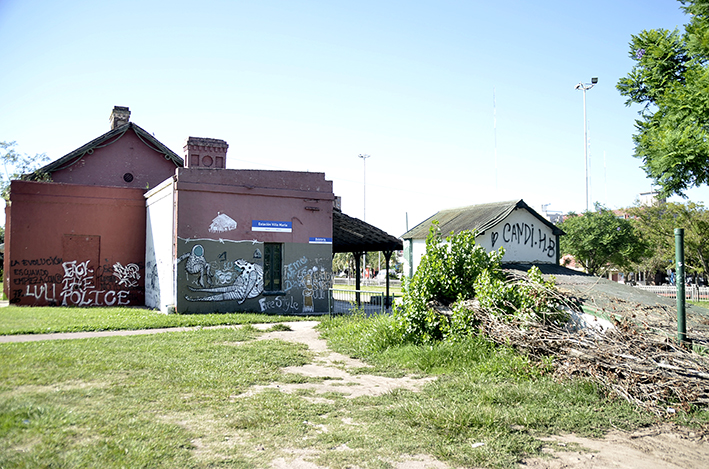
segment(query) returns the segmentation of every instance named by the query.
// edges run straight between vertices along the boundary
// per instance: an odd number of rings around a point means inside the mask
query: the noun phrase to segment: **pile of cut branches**
[[[555,376],[560,379],[573,376],[590,378],[619,396],[658,415],[672,413],[677,407],[688,411],[692,406],[709,408],[709,357],[692,351],[676,342],[674,338],[643,330],[629,321],[615,321],[614,327],[602,332],[592,327],[575,331],[553,322],[525,321],[510,315],[500,315],[481,307],[477,301],[471,300],[464,306],[474,311],[480,332],[496,343],[513,346],[525,352],[533,358],[554,357]]]

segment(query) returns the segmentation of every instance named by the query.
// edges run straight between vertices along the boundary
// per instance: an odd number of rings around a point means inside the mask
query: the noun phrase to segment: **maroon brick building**
[[[34,173],[35,180],[12,181],[10,199],[6,205],[5,276],[4,290],[13,305],[142,306],[183,313],[247,311],[286,314],[327,312],[327,292],[332,283],[331,261],[333,252],[393,251],[401,248],[401,241],[332,208],[335,200],[332,183],[322,173],[226,169],[227,143],[222,140],[190,137],[184,147],[186,166],[181,158],[131,121],[129,108],[115,107],[109,118],[112,130]],[[40,180],[42,175],[48,175],[52,182]]]
[[[110,131],[39,170],[53,182],[17,180],[11,182],[10,198],[6,205],[6,230],[4,272],[4,290],[12,305],[76,305],[81,306],[144,305],[145,222],[145,191],[175,174],[176,168],[184,166],[182,159],[143,129],[129,121],[130,111],[123,107],[115,107],[110,117]]]

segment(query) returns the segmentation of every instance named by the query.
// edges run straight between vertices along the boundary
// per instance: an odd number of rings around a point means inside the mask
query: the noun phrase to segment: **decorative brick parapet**
[[[224,140],[208,138],[190,137],[186,141],[184,146],[185,164],[186,168],[201,169],[226,169],[226,156],[228,145]]]

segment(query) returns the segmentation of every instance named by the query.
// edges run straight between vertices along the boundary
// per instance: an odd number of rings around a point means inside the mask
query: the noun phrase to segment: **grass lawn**
[[[376,344],[389,316],[371,318],[355,317],[323,318],[320,328],[329,345],[342,353],[363,358],[373,366],[358,371],[367,374],[437,376],[437,380],[417,392],[399,390],[378,396],[352,398],[333,392],[315,395],[313,391],[281,392],[276,385],[323,380],[284,372],[283,367],[311,364],[315,356],[302,344],[273,340],[254,340],[262,333],[251,326],[166,333],[155,335],[0,344],[0,468],[52,467],[57,468],[162,468],[235,468],[270,467],[274,460],[302,455],[318,465],[334,468],[390,468],[401,455],[427,454],[456,467],[514,468],[524,455],[541,455],[541,435],[571,431],[583,435],[599,435],[610,428],[631,429],[654,422],[654,418],[621,401],[607,398],[602,389],[586,381],[555,382],[548,374],[549,364],[534,364],[510,349],[500,348],[478,338],[423,347],[401,346],[383,349]],[[65,330],[72,330],[63,308],[42,308],[48,317],[65,317]],[[133,323],[132,310],[115,309],[112,314]],[[705,415],[682,416],[686,418],[709,420]],[[273,385],[256,393],[254,385]],[[276,324],[275,331],[286,327]]]
[[[689,303],[700,307],[709,309],[709,301],[696,301],[686,300],[686,303]]]
[[[43,307],[8,306],[0,309],[0,335],[112,330],[128,330],[175,327],[249,324],[304,320],[304,317],[290,317],[270,315],[237,313],[231,314],[213,314],[167,315],[155,310],[140,308],[115,308]]]

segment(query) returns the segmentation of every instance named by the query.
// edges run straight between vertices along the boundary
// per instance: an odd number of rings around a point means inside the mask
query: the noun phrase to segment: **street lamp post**
[[[363,221],[366,221],[366,159],[370,157],[370,155],[366,154],[359,154],[358,157],[362,159],[363,159]]]
[[[583,92],[584,127],[584,139],[585,161],[585,183],[586,191],[585,198],[586,212],[589,208],[589,186],[588,179],[589,181],[588,170],[588,146],[587,125],[586,102],[586,91],[594,87],[598,81],[597,77],[591,78],[591,83],[578,83],[575,87],[576,90],[582,90]]]

